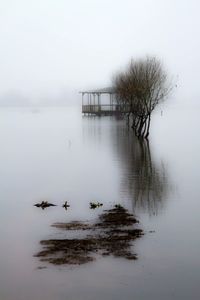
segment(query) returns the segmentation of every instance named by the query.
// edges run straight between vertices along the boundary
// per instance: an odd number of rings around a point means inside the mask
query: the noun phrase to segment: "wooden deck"
[[[82,112],[83,114],[96,115],[100,116],[103,115],[118,115],[126,112],[126,111],[122,110],[121,106],[117,104],[109,105],[110,104],[100,105],[97,104],[93,105],[82,105]],[[128,113],[128,108],[127,110]]]

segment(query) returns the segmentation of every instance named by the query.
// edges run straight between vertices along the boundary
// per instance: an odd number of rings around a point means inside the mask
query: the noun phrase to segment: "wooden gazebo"
[[[81,91],[82,97],[82,113],[86,114],[103,115],[111,115],[116,114],[120,112],[120,105],[116,103],[115,92],[114,88],[110,87],[107,87],[107,88],[92,90]],[[108,103],[102,103],[101,95],[108,95],[109,99]]]

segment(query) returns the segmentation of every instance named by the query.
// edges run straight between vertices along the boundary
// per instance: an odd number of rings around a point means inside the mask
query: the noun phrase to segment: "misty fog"
[[[199,11],[200,5],[198,0],[143,0],[139,1],[127,0],[77,0],[73,1],[65,0],[54,1],[50,0],[0,0],[0,47],[1,51],[0,60],[0,106],[27,105],[70,105],[79,103],[79,90],[90,88],[97,88],[111,85],[113,74],[128,63],[131,57],[139,57],[147,55],[156,55],[162,60],[172,78],[177,84],[175,95],[176,101],[184,104],[191,103],[197,104],[200,91],[198,84],[198,76],[200,56],[200,47],[199,36],[200,26]]]

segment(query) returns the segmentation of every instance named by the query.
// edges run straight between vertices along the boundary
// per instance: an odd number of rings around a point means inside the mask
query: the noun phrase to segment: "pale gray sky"
[[[199,76],[200,62],[200,1],[194,0],[72,0],[0,0],[0,100],[22,95],[22,103],[31,99],[36,102],[42,99],[60,98],[70,102],[73,97],[77,96],[76,92],[81,89],[106,86],[110,85],[112,74],[128,63],[131,57],[150,55],[156,55],[162,59],[169,72],[175,79],[178,74],[178,95],[185,99],[191,98],[196,102],[200,96]]]

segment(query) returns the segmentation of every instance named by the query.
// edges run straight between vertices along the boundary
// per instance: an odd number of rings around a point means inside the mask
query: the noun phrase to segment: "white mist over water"
[[[162,60],[174,82],[178,84],[178,96],[182,102],[197,103],[200,95],[199,86],[200,45],[199,36],[200,21],[199,16],[200,1],[195,0],[143,0],[139,1],[131,0],[95,0],[80,0],[70,1],[60,0],[56,2],[52,0],[20,0],[16,1],[12,0],[0,0],[0,46],[1,50],[0,61],[0,105],[8,106],[17,105],[68,105],[78,101],[78,91],[84,89],[105,87],[110,85],[114,73],[125,66],[131,58],[142,57],[148,55],[155,55]]]

